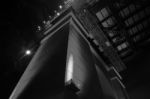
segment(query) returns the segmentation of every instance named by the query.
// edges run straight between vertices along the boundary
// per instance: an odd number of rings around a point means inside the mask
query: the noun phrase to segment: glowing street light
[[[59,14],[61,13],[57,12],[57,16],[61,15]]]
[[[25,54],[28,55],[32,54],[31,53],[31,50],[26,50]]]
[[[62,9],[62,5],[59,5],[59,8]]]

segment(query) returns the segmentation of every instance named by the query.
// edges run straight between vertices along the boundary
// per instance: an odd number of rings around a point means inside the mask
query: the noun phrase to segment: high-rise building
[[[50,26],[43,31],[44,36],[42,40],[39,48],[30,63],[27,67],[25,71],[9,99],[76,99],[127,99],[129,98],[125,87],[123,83],[121,82],[122,78],[119,73],[126,68],[125,64],[125,60],[134,54],[135,48],[142,45],[147,43],[150,35],[148,34],[149,30],[148,25],[149,21],[149,6],[143,2],[140,6],[138,1],[129,2],[121,0],[114,1],[112,0],[68,0],[65,5],[66,9],[59,13],[55,18],[50,21]]]

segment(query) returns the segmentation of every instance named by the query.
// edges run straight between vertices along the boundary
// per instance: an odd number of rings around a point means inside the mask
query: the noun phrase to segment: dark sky
[[[7,99],[19,78],[24,69],[31,57],[31,56],[20,58],[24,55],[24,50],[29,48],[33,46],[38,39],[38,35],[36,31],[36,27],[41,24],[43,20],[47,20],[48,16],[48,15],[52,15],[54,14],[54,10],[57,10],[59,4],[63,4],[61,0],[3,0],[3,3],[1,0],[0,7],[0,22],[1,44],[0,50],[1,54],[0,75],[1,80],[0,87],[1,92],[3,92],[0,97],[5,97],[0,99]],[[23,66],[19,64],[24,64],[24,66]]]

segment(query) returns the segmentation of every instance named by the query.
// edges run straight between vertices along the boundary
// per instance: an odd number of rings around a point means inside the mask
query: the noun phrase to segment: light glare
[[[58,12],[57,15],[58,16],[61,14]]]
[[[60,5],[59,8],[62,9],[62,5]]]
[[[31,53],[31,51],[30,50],[26,50],[26,55],[30,55]]]

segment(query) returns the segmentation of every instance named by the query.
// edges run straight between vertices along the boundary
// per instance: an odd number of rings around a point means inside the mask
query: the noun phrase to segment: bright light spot
[[[59,5],[59,8],[62,9],[62,5]]]
[[[73,77],[73,68],[74,62],[73,57],[74,56],[70,55],[68,61],[66,71],[66,82],[71,80]]]
[[[61,14],[58,12],[57,15],[58,16]]]
[[[31,53],[31,51],[30,50],[26,50],[25,54],[28,55],[32,54]]]
[[[40,32],[41,28],[41,27],[39,26],[37,27]]]

